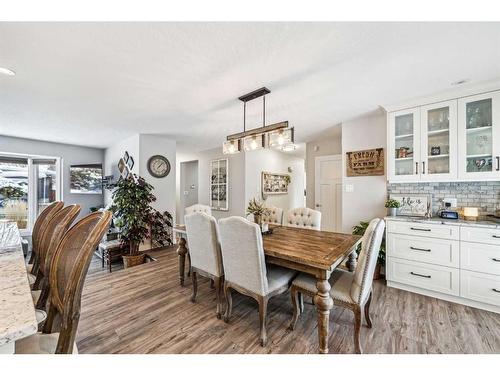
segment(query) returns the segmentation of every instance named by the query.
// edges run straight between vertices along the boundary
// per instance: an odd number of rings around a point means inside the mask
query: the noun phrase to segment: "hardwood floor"
[[[304,313],[299,320],[295,331],[286,330],[293,314],[289,293],[274,298],[270,301],[268,315],[268,345],[263,349],[259,344],[259,320],[257,306],[253,300],[235,293],[233,299],[233,313],[231,321],[227,324],[216,318],[215,290],[210,288],[208,279],[199,278],[197,303],[190,303],[191,281],[187,279],[185,288],[179,285],[177,256],[174,248],[151,253],[158,261],[133,268],[109,273],[101,268],[100,261],[93,261],[83,291],[81,315],[77,338],[79,353],[317,353],[318,346],[316,317],[314,307],[306,304]],[[386,287],[383,282],[375,282],[374,287],[374,296],[371,307],[373,328],[369,329],[364,325],[361,332],[361,338],[365,353],[500,353],[500,315],[407,292]],[[353,353],[353,318],[351,312],[334,306],[330,318],[329,353]]]

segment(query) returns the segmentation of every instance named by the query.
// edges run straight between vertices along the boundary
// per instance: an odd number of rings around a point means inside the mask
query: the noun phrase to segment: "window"
[[[0,155],[0,219],[8,220],[17,222],[18,227],[23,235],[30,234],[36,218],[43,209],[56,200],[61,199],[61,183],[60,162],[59,158],[40,157],[19,155]]]

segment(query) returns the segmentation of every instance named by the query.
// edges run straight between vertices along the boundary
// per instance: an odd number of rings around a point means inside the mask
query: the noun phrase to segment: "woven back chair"
[[[109,227],[112,215],[109,211],[92,213],[79,221],[70,229],[66,232],[54,253],[50,265],[49,281],[50,285],[50,305],[47,320],[42,333],[52,333],[54,320],[57,314],[60,318],[60,330],[55,353],[72,353],[80,314],[81,296],[86,274],[94,251]]]
[[[41,233],[47,222],[59,211],[63,208],[64,202],[59,201],[55,201],[45,208],[38,216],[33,227],[32,236],[32,250],[29,262],[29,264],[34,264],[33,271],[36,271],[35,262],[37,255],[37,248],[39,241]]]
[[[48,279],[50,272],[50,264],[54,254],[63,236],[67,231],[78,215],[80,211],[80,205],[70,205],[57,212],[47,224],[42,232],[38,247],[39,267],[36,280],[34,284],[33,289],[41,288],[41,292],[36,304],[36,308],[45,310],[47,299],[49,295],[50,285]]]

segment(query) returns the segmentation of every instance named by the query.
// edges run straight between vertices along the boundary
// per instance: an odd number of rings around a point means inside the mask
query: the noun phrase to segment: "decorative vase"
[[[261,226],[262,220],[262,216],[260,215],[255,214],[253,215],[254,217],[254,222],[260,226]]]
[[[387,215],[393,217],[397,216],[397,211],[398,209],[394,207],[389,207],[387,210]]]

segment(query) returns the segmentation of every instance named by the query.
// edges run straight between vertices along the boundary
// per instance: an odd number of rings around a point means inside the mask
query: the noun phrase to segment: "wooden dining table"
[[[263,235],[264,252],[266,257],[266,263],[277,265],[309,274],[315,277],[317,290],[314,301],[317,311],[319,347],[319,353],[328,353],[329,321],[330,310],[333,306],[333,301],[330,295],[331,286],[329,280],[331,273],[341,264],[347,260],[347,264],[350,271],[354,271],[357,256],[355,250],[361,240],[361,236],[339,233],[312,230],[281,226],[271,226],[272,234]],[[180,238],[177,252],[179,256],[180,285],[184,285],[184,278],[185,258],[188,253],[188,248],[186,231],[184,226],[177,226],[174,230]]]

